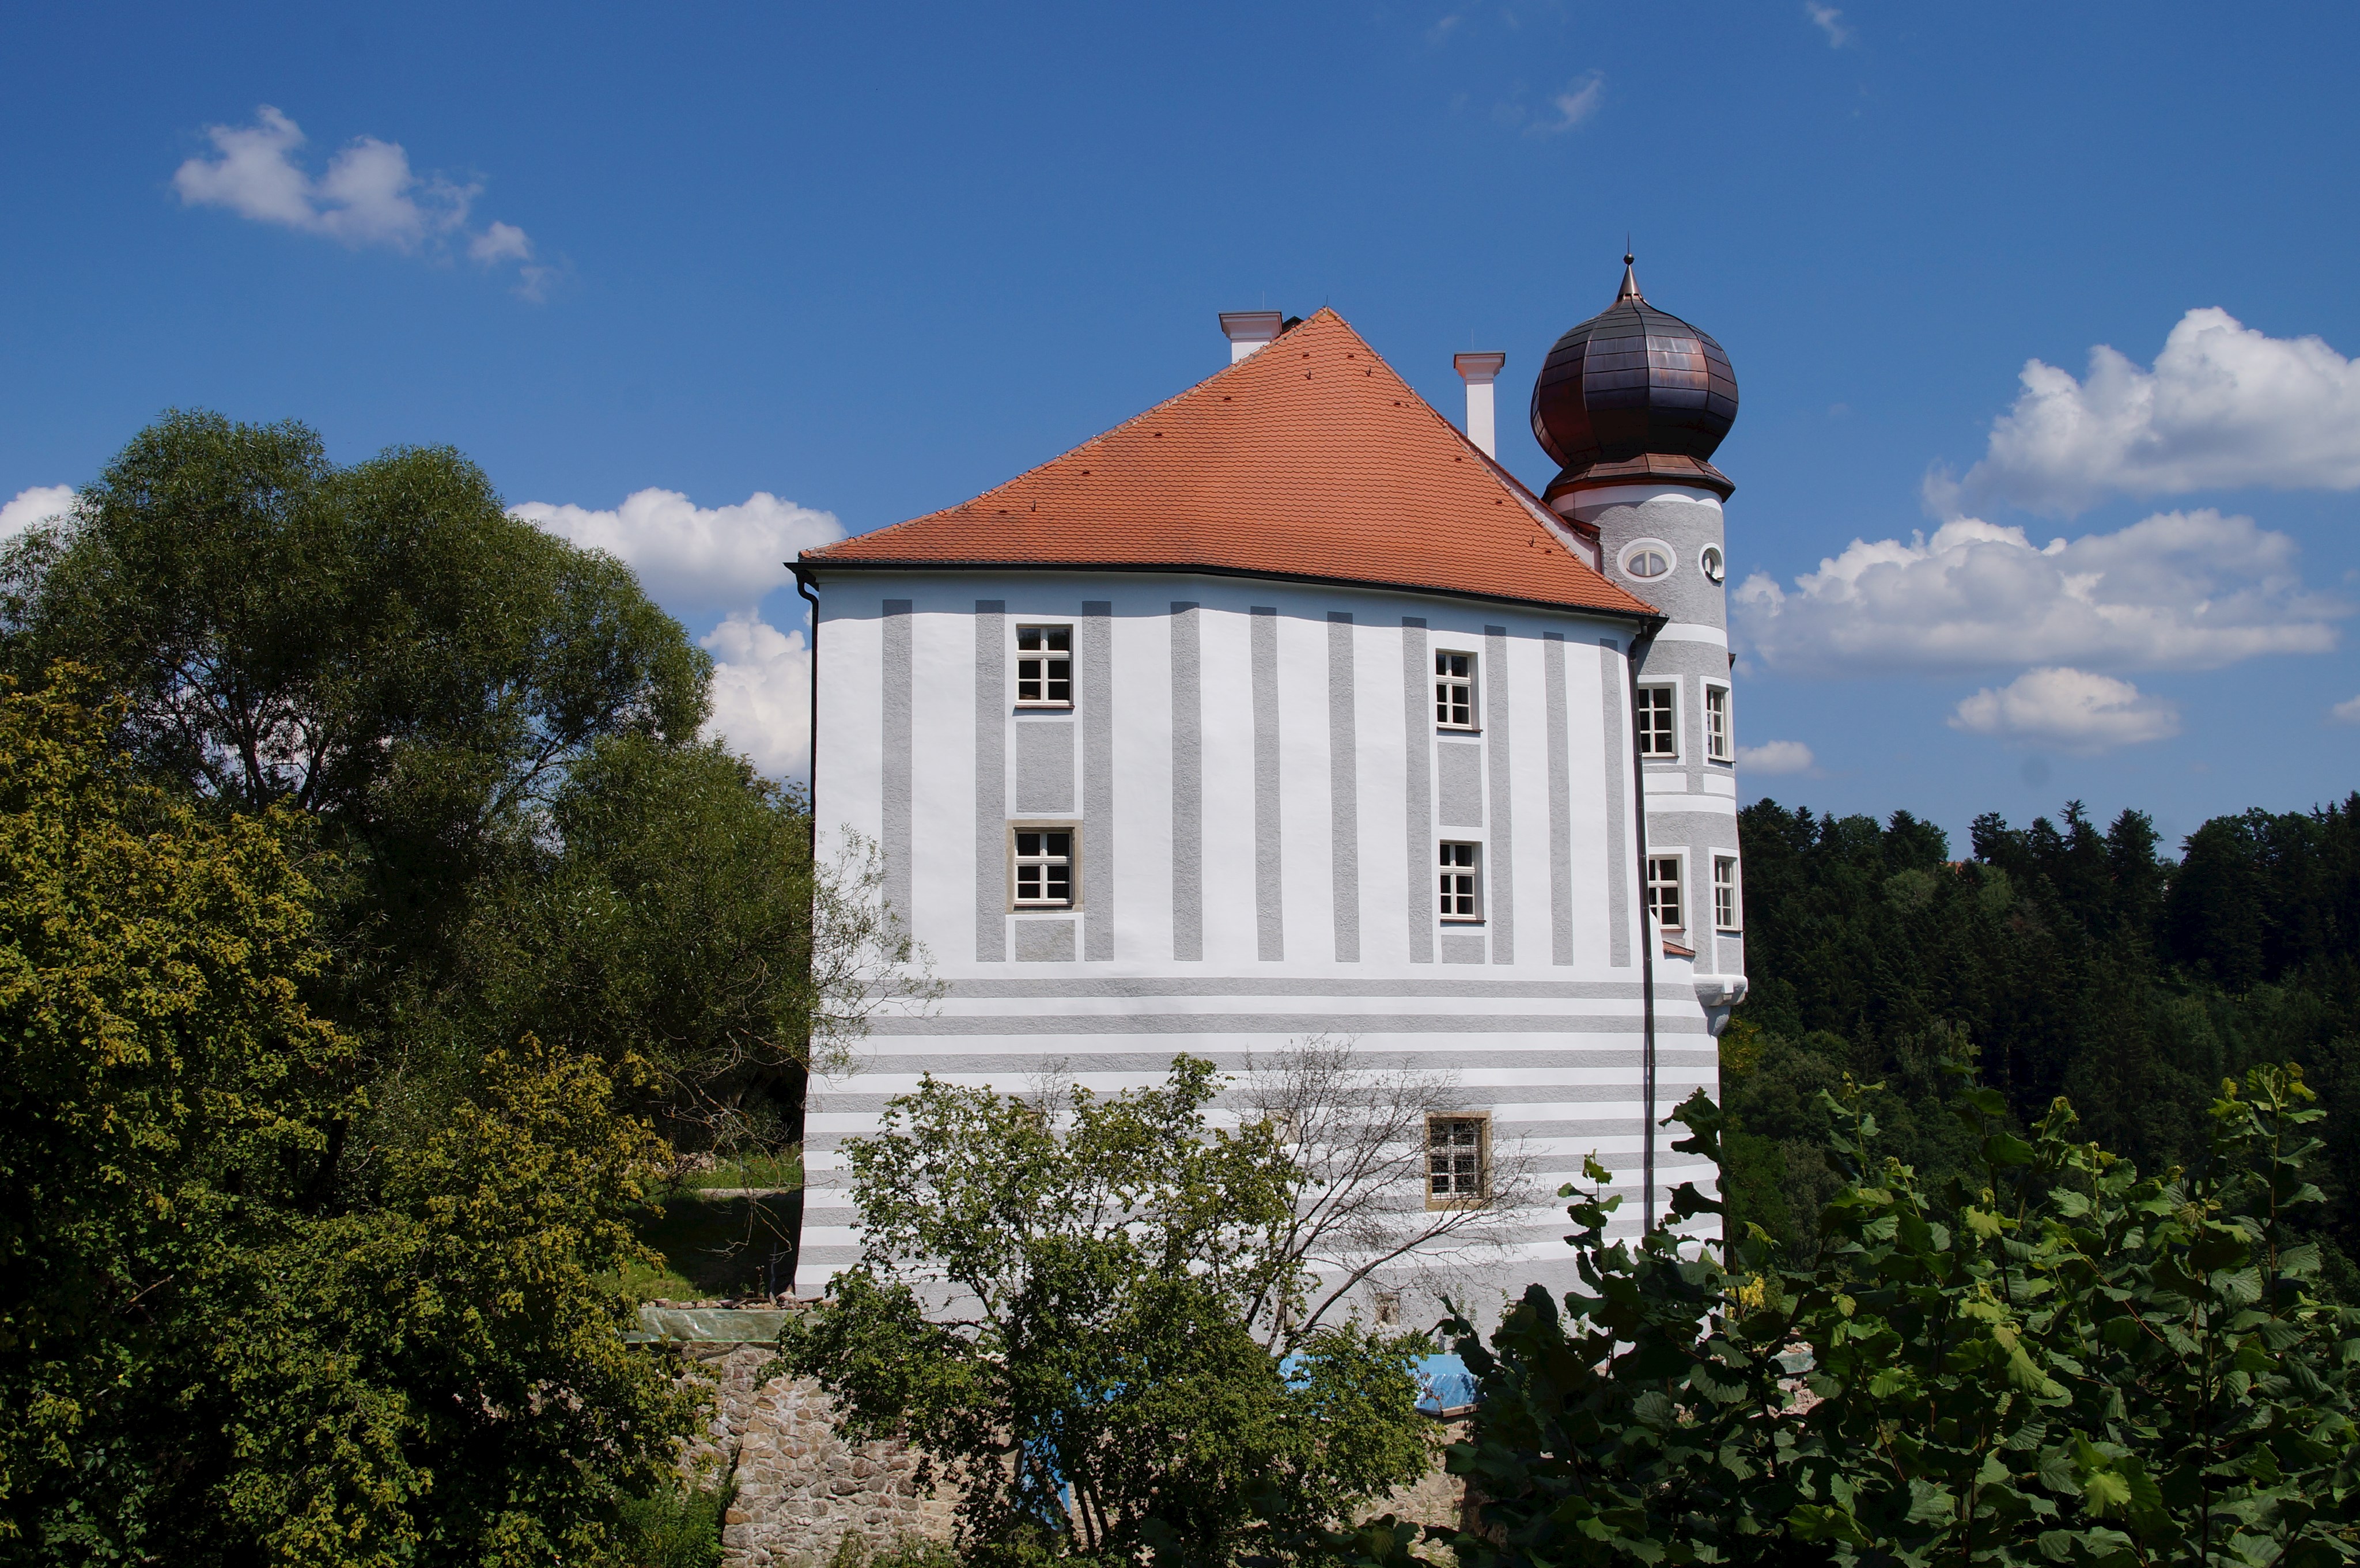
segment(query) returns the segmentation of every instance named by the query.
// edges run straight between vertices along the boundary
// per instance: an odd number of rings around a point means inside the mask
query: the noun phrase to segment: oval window
[[[1653,579],[1662,577],[1670,572],[1672,564],[1670,554],[1665,547],[1651,542],[1632,546],[1623,558],[1623,569],[1628,575],[1639,579]]]
[[[1699,560],[1700,569],[1707,581],[1719,585],[1725,580],[1725,561],[1720,547],[1708,545],[1701,553]]]

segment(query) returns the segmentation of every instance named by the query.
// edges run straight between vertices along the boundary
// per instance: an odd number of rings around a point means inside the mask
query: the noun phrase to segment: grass
[[[750,1154],[721,1161],[714,1170],[684,1175],[676,1181],[677,1188],[691,1191],[723,1189],[781,1191],[798,1189],[803,1183],[800,1149],[791,1149],[776,1155]]]

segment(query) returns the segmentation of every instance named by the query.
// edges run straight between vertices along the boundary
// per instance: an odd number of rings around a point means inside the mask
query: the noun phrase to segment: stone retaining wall
[[[953,1537],[957,1493],[949,1485],[929,1497],[914,1482],[917,1456],[897,1441],[847,1445],[834,1432],[829,1399],[814,1380],[757,1377],[773,1356],[770,1345],[675,1343],[687,1366],[684,1375],[713,1389],[714,1413],[706,1436],[683,1456],[683,1465],[712,1485],[727,1476],[737,1486],[723,1532],[725,1568],[820,1568],[831,1560],[846,1534],[858,1534],[875,1550],[911,1538],[948,1542]],[[1367,1508],[1368,1517],[1390,1513],[1424,1523],[1460,1528],[1465,1487],[1441,1468],[1440,1449],[1463,1432],[1463,1422],[1437,1423],[1434,1465],[1426,1476]]]
[[[917,1457],[896,1441],[847,1445],[833,1431],[829,1401],[814,1381],[777,1376],[758,1381],[758,1374],[773,1355],[767,1345],[680,1345],[693,1377],[715,1389],[715,1411],[707,1438],[683,1459],[716,1483],[726,1475],[738,1488],[725,1519],[723,1560],[727,1568],[800,1568],[828,1563],[846,1534],[857,1534],[880,1550],[907,1537],[948,1541],[952,1533],[956,1496],[948,1486],[930,1497],[914,1483]]]

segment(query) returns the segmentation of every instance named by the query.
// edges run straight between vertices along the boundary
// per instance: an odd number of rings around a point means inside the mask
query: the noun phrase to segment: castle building
[[[848,1075],[813,1083],[805,1112],[807,1187],[798,1274],[806,1290],[858,1256],[838,1146],[925,1075],[1017,1091],[1054,1072],[1105,1092],[1158,1081],[1183,1051],[1230,1069],[1312,1036],[1349,1037],[1365,1060],[1448,1068],[1465,1102],[1431,1119],[1426,1202],[1480,1200],[1487,1151],[1512,1137],[1534,1162],[1534,1202],[1497,1266],[1511,1287],[1570,1272],[1557,1189],[1595,1151],[1628,1196],[1617,1228],[1633,1231],[1679,1181],[1710,1178],[1655,1123],[1698,1085],[1717,1092],[1716,1035],[1745,987],[1721,507],[1732,486],[1708,461],[1736,415],[1737,387],[1718,343],[1642,298],[1628,261],[1617,299],[1556,343],[1534,387],[1532,430],[1562,471],[1535,496],[1494,459],[1491,395],[1503,355],[1460,354],[1468,428],[1439,415],[1336,312],[1225,314],[1232,363],[1175,397],[968,502],[803,554],[798,575],[816,601],[814,796],[823,844],[853,831],[880,846],[887,898],[929,953],[941,999],[923,1014],[880,1018]]]

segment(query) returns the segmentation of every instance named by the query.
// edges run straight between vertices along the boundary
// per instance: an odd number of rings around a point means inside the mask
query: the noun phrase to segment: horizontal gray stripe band
[[[1247,977],[1142,976],[1057,980],[959,979],[944,982],[944,995],[955,998],[1072,998],[1218,996],[1294,996],[1353,997],[1455,998],[1507,997],[1538,1000],[1642,999],[1644,987],[1639,983],[1603,981],[1523,981],[1505,979],[1461,980]]]
[[[1142,1014],[903,1017],[871,1019],[870,1038],[912,1038],[975,1036],[1275,1033],[1304,1035],[1383,1034],[1466,1035],[1506,1033],[1560,1034],[1632,1034],[1638,1020],[1626,1017],[1539,1014]],[[1704,1018],[1657,1018],[1657,1034],[1708,1035]]]
[[[1644,1090],[1636,1074],[1626,1081],[1604,1083],[1559,1083],[1493,1084],[1460,1082],[1444,1096],[1451,1109],[1474,1109],[1539,1104],[1636,1104]],[[806,1104],[808,1113],[840,1116],[881,1113],[889,1100],[899,1097],[899,1092],[863,1092],[847,1089],[809,1094]],[[1684,1081],[1658,1081],[1658,1101],[1668,1108],[1677,1105],[1695,1085]]]

